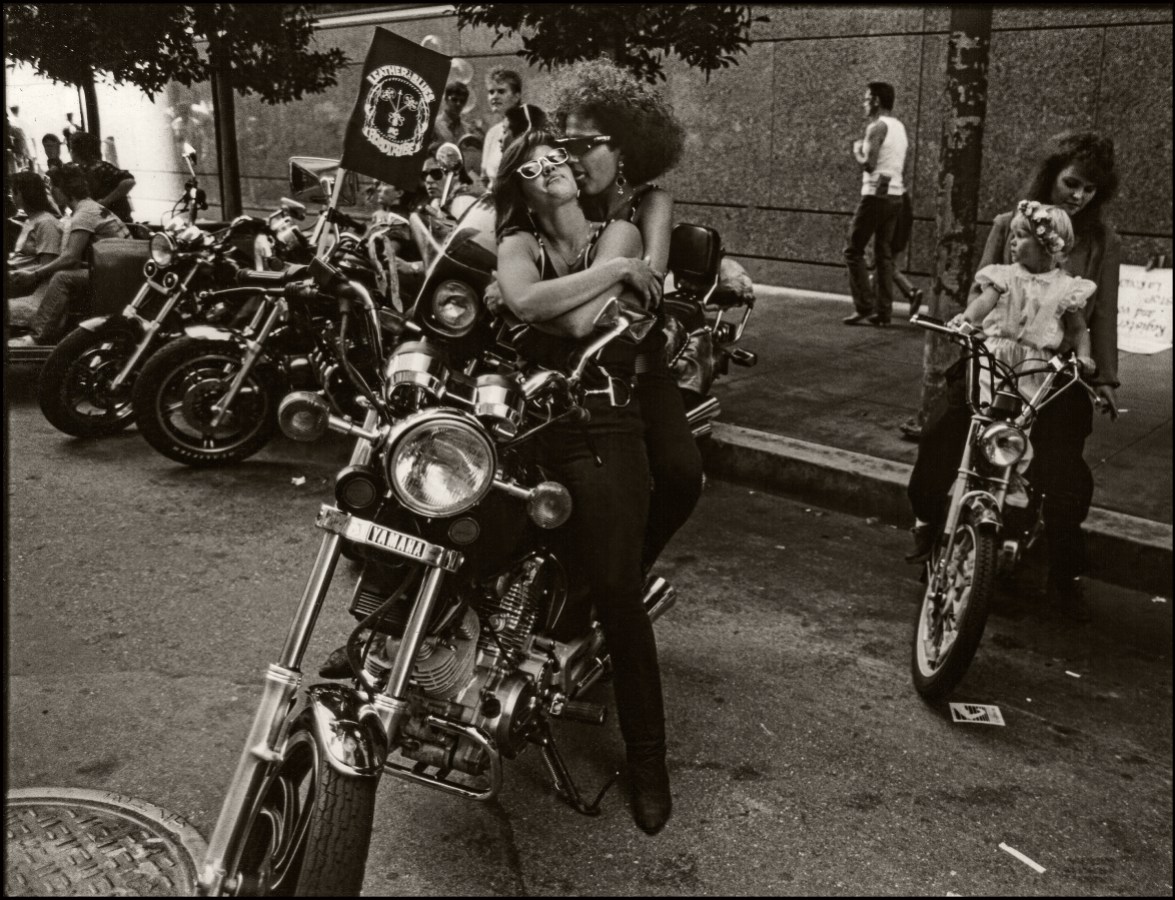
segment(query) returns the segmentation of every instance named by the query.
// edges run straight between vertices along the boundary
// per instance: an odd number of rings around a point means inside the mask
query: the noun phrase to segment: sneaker
[[[853,326],[858,325],[870,319],[870,315],[867,313],[854,313],[854,314],[844,318],[843,320],[843,324]]]
[[[933,548],[935,535],[932,526],[928,524],[920,524],[914,526],[910,529],[914,545],[912,552],[903,557],[906,562],[912,564],[922,564],[929,560]]]
[[[1054,579],[1050,576],[1046,585],[1046,600],[1064,616],[1075,622],[1085,623],[1091,621],[1092,616],[1088,601],[1085,597],[1083,583],[1079,577],[1063,577]]]

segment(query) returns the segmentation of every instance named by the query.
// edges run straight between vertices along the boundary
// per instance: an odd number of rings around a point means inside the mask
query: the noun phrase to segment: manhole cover
[[[197,867],[201,864],[207,846],[201,836],[185,819],[147,802],[117,793],[79,789],[31,789],[9,790],[6,811],[7,845],[6,896],[189,896],[195,893]]]

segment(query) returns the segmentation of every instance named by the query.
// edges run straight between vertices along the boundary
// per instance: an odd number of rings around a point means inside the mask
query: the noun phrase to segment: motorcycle
[[[149,240],[149,258],[143,267],[144,282],[122,313],[85,319],[52,349],[41,373],[37,396],[45,418],[62,432],[78,437],[95,437],[113,434],[129,426],[133,419],[131,392],[135,379],[152,354],[194,322],[203,321],[213,324],[229,314],[225,304],[208,302],[212,289],[232,278],[236,268],[229,261],[261,268],[283,259],[296,260],[306,253],[307,241],[294,222],[305,215],[303,205],[283,198],[282,206],[265,220],[242,215],[217,234],[177,217]],[[193,198],[193,210],[200,202]]]
[[[338,340],[352,341],[366,348],[366,355],[352,347],[354,358],[365,356],[367,366],[375,366],[374,341],[365,332],[343,333],[338,305],[324,302],[320,296],[283,288],[304,270],[296,269],[292,272],[241,271],[236,289],[210,292],[204,302],[244,290],[259,301],[250,323],[244,328],[196,324],[185,327],[184,333],[154,354],[144,365],[130,395],[135,419],[145,440],[166,457],[196,467],[238,462],[258,452],[277,433],[277,403],[291,390],[318,386],[341,390],[345,381],[338,358]],[[398,281],[394,258],[381,238],[392,226],[378,226],[361,237],[364,226],[327,202],[306,245],[318,248],[315,259],[331,260],[362,288],[369,302],[374,294],[382,306]],[[291,185],[294,195],[332,197],[337,161],[299,157],[291,160]]]
[[[1065,390],[1084,389],[1096,398],[1095,392],[1080,378],[1080,368],[1073,354],[1057,355],[1038,366],[1009,367],[995,358],[985,345],[984,333],[965,333],[928,316],[915,315],[910,321],[922,328],[941,333],[964,347],[965,391],[972,418],[944,524],[926,564],[926,586],[915,622],[911,659],[912,681],[919,694],[930,701],[946,698],[965,675],[981,640],[998,577],[1010,573],[1043,532],[1042,499],[1025,475],[1031,458],[1030,432],[1039,412]],[[1032,397],[1025,398],[1018,386],[1019,379],[1048,372]],[[986,380],[989,403],[980,391]]]
[[[424,309],[392,330],[409,337],[391,352],[362,421],[341,415],[320,393],[294,392],[281,404],[282,429],[294,439],[313,440],[329,429],[357,438],[350,460],[335,479],[335,504],[323,504],[315,524],[326,532],[280,657],[267,671],[262,699],[211,839],[199,880],[201,894],[357,894],[362,884],[378,784],[383,773],[469,799],[491,801],[503,787],[503,764],[531,744],[540,746],[561,798],[582,814],[596,815],[603,792],[590,802],[582,797],[556,747],[551,719],[603,723],[606,708],[581,696],[609,667],[598,623],[579,634],[559,637],[569,579],[546,537],[571,514],[571,500],[566,488],[545,478],[528,453],[533,436],[555,421],[582,416],[582,377],[593,356],[633,324],[613,303],[600,334],[568,373],[503,367],[487,358],[463,371],[448,350],[470,339],[471,330],[449,342],[426,323]],[[350,685],[315,684],[299,695],[302,661],[340,559],[345,553],[362,565],[349,607],[357,623],[346,645],[353,676]],[[658,578],[646,589],[645,604],[654,619],[673,603],[673,592]]]
[[[641,326],[614,302],[600,314],[595,338],[561,371],[531,367],[515,353],[503,324],[488,313],[482,299],[496,259],[493,204],[483,197],[456,223],[412,308],[402,315],[386,308],[377,314],[385,335],[396,341],[359,416],[349,415],[325,392],[294,392],[281,403],[281,430],[295,440],[315,440],[329,430],[355,437],[354,451],[335,479],[335,503],[321,506],[315,525],[326,532],[278,660],[267,668],[263,695],[213,833],[198,881],[202,895],[357,894],[362,885],[378,784],[384,774],[473,800],[491,801],[502,789],[504,763],[532,744],[539,746],[558,797],[582,815],[596,815],[611,780],[589,800],[580,792],[557,747],[551,722],[561,719],[602,725],[607,709],[583,696],[611,667],[598,622],[580,623],[567,600],[576,593],[549,537],[571,514],[570,494],[548,478],[534,459],[534,437],[555,422],[583,420],[587,373],[600,350]],[[351,683],[315,684],[301,691],[303,660],[342,555],[360,566],[348,609],[356,623],[345,645]],[[672,607],[677,595],[663,578],[651,578],[642,599],[652,621]],[[692,409],[696,435],[707,428],[713,405]]]

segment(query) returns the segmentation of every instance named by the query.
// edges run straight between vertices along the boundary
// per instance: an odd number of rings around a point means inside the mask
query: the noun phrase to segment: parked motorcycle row
[[[150,238],[143,282],[123,311],[81,322],[48,356],[39,387],[40,404],[48,420],[67,434],[94,438],[135,424],[155,450],[189,466],[214,466],[243,460],[261,449],[279,429],[294,440],[314,441],[330,430],[354,437],[353,450],[335,478],[334,502],[321,505],[315,521],[323,539],[278,658],[266,669],[263,694],[200,870],[199,889],[205,895],[359,894],[372,830],[375,792],[384,774],[478,801],[490,800],[502,790],[504,764],[530,744],[539,745],[559,797],[584,815],[598,814],[601,796],[584,797],[560,755],[551,723],[559,718],[602,724],[606,707],[583,696],[611,667],[599,625],[567,614],[582,587],[560,561],[553,532],[571,516],[570,492],[546,476],[535,457],[536,436],[557,422],[586,420],[584,402],[595,356],[613,341],[628,339],[634,320],[615,300],[599,315],[594,340],[561,371],[525,363],[483,301],[497,263],[493,203],[486,195],[429,231],[424,282],[413,297],[403,292],[386,225],[370,229],[342,214],[336,162],[298,157],[291,161],[291,194],[311,182],[327,201],[309,233],[300,230],[306,207],[289,199],[266,220],[243,217],[214,230],[180,219]],[[739,347],[754,295],[720,286],[721,245],[714,230],[682,223],[673,232],[669,265],[676,289],[664,298],[670,356],[696,437],[707,433],[720,407],[710,388],[731,364],[754,365],[755,355]],[[345,644],[351,678],[302,687],[303,659],[336,575],[357,571],[348,609],[356,623]],[[646,583],[644,601],[653,620],[674,604],[674,590],[661,578]]]

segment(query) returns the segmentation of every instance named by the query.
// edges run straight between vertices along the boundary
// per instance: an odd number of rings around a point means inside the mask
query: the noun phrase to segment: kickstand
[[[543,758],[551,775],[557,796],[578,812],[588,816],[597,816],[600,812],[599,806],[605,794],[618,778],[619,771],[615,772],[602,788],[590,804],[584,802],[557,747],[548,721],[543,719],[536,733],[530,736],[531,741],[540,745],[542,749]]]

